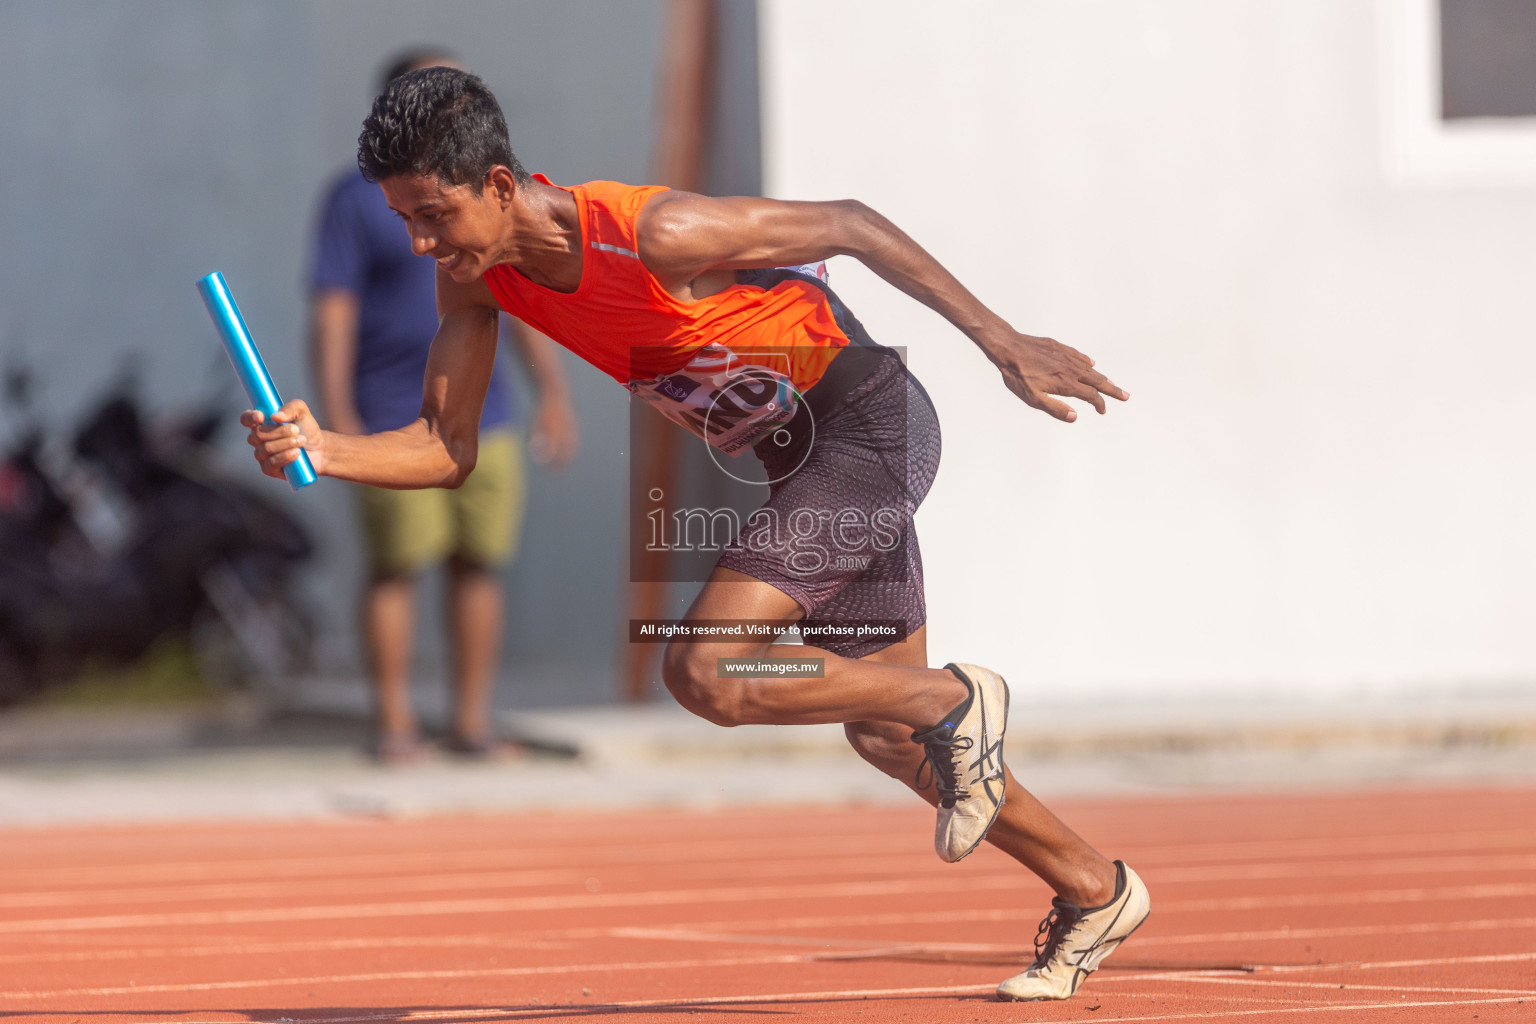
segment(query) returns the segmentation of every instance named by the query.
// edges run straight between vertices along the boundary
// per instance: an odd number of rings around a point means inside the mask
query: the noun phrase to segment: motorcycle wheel
[[[189,634],[194,661],[203,680],[218,689],[247,690],[277,703],[287,703],[313,668],[314,632],[311,618],[289,600],[252,595],[244,591],[205,603],[195,617]]]

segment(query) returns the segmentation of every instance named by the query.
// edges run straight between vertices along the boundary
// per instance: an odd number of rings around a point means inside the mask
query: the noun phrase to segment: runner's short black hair
[[[479,77],[461,70],[438,66],[411,71],[394,79],[374,102],[358,140],[358,163],[365,179],[375,182],[401,174],[433,176],[450,185],[481,185],[493,165],[507,166],[521,185],[530,178],[511,150],[506,124],[498,102]]]

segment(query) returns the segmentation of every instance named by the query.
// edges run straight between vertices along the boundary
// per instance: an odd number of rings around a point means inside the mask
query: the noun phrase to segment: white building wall
[[[1382,61],[1383,15],[1396,0],[1046,0],[979,2],[772,0],[762,5],[765,189],[780,198],[859,197],[893,218],[1020,330],[1053,336],[1087,351],[1133,400],[1066,426],[1022,406],[965,338],[846,258],[833,264],[833,283],[880,341],[909,347],[911,365],[935,397],[945,429],[944,465],[919,519],[928,576],[931,657],[990,663],[1027,687],[1091,683],[1101,693],[1295,692],[1519,685],[1536,678],[1536,496],[1531,453],[1536,436],[1536,183],[1413,187],[1388,173],[1385,115],[1395,88]]]

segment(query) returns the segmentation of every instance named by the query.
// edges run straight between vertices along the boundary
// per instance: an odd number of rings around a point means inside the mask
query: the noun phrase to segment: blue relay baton
[[[213,272],[197,281],[198,290],[220,336],[227,355],[253,407],[269,418],[281,408],[282,400],[220,272]],[[283,473],[295,492],[315,482],[316,475],[307,453],[300,449],[298,459],[284,467]]]

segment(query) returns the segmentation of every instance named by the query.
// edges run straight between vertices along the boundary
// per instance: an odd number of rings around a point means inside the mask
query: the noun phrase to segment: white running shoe
[[[945,667],[966,683],[972,693],[939,724],[928,731],[912,733],[912,741],[924,745],[926,757],[916,780],[920,789],[933,784],[940,795],[935,841],[936,851],[943,861],[956,862],[980,845],[1003,805],[1005,782],[1002,757],[1002,745],[1007,719],[1009,695],[1005,681],[993,672],[977,666],[951,663]],[[930,783],[922,782],[924,767],[929,771]]]
[[[999,999],[1012,1001],[1059,1000],[1071,997],[1082,982],[1126,938],[1147,919],[1150,912],[1150,895],[1139,877],[1121,861],[1116,861],[1117,883],[1114,899],[1098,908],[1081,908],[1057,898],[1053,900],[1053,909],[1040,924],[1036,940],[1036,958],[1028,970],[1004,981],[997,990]]]

